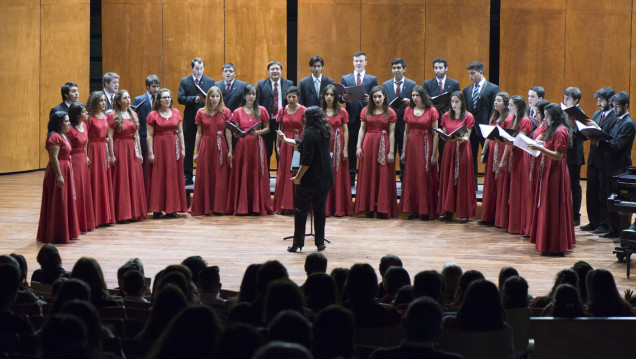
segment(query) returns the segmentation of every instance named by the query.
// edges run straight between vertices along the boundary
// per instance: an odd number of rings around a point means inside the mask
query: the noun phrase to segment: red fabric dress
[[[333,131],[330,143],[330,150],[332,153],[332,159],[335,181],[329,192],[325,212],[327,216],[333,215],[337,217],[342,216],[352,216],[353,212],[350,177],[348,165],[348,158],[343,157],[343,151],[345,150],[343,128],[349,121],[349,115],[343,107],[336,116],[327,116]],[[355,153],[347,155],[355,156]]]
[[[484,182],[482,194],[482,207],[481,220],[485,222],[490,222],[494,224],[496,219],[499,195],[499,184],[503,176],[501,176],[502,169],[498,168],[500,163],[505,145],[499,144],[493,141],[489,141],[488,157],[485,167]],[[504,122],[511,121],[512,116],[508,116]]]
[[[266,152],[262,136],[255,136],[249,135],[243,138],[238,139],[235,149],[229,184],[226,212],[233,214],[253,214],[264,215],[273,214],[269,183],[269,172],[265,160]],[[242,107],[235,110],[232,116],[232,121],[243,129],[247,129],[258,122],[264,123],[269,121],[269,115],[265,107],[259,106],[260,118],[255,118],[245,113]]]
[[[473,166],[472,153],[469,142],[459,143],[453,143],[449,142],[445,144],[440,172],[440,185],[438,211],[440,213],[449,212],[453,213],[462,218],[469,218],[475,216],[477,212],[477,207],[475,181]],[[443,115],[441,122],[441,127],[445,128],[447,133],[451,133],[463,125],[470,130],[474,128],[475,123],[473,115],[467,111],[464,119],[460,121],[452,120],[448,112]]]
[[[525,168],[526,161],[524,156],[525,152],[519,148],[511,146],[509,150],[508,168],[510,169],[509,184],[509,209],[508,232],[515,234],[522,234],[525,226],[525,209],[527,205],[527,201],[530,197],[530,187],[528,183],[528,172]],[[523,117],[519,125],[519,133],[525,132],[526,136],[530,135],[532,128],[532,121],[527,117]]]
[[[280,147],[279,159],[273,204],[273,210],[276,212],[281,212],[286,209],[294,210],[294,185],[291,179],[293,177],[290,171],[294,147],[281,142]],[[295,114],[289,114],[285,111],[287,107],[279,109],[276,119],[279,124],[279,128],[283,131],[287,138],[294,139],[302,139],[303,125],[303,116],[307,107],[300,105]]]
[[[202,127],[202,135],[199,147],[196,174],[193,196],[190,209],[192,216],[207,215],[211,212],[222,214],[226,211],[228,189],[230,173],[230,166],[227,161],[228,145],[225,136],[225,122],[231,120],[231,110],[224,107],[222,112],[211,115],[206,114],[203,109],[198,110],[195,119],[195,124]]]
[[[409,133],[405,150],[406,154],[405,173],[403,178],[400,205],[400,212],[411,212],[425,215],[436,216],[439,179],[437,163],[430,163],[433,151],[433,134],[432,125],[439,120],[439,114],[436,108],[432,107],[425,110],[421,116],[415,116],[413,107],[406,107],[404,114],[404,122],[409,125]],[[399,154],[395,156],[399,158]]]
[[[503,164],[503,167],[500,166],[498,175],[496,179],[497,197],[497,201],[495,215],[495,226],[502,228],[508,228],[509,213],[510,183],[510,170],[511,168],[509,159],[511,151],[513,150],[513,146],[509,146],[501,144],[499,148],[499,155],[502,156],[499,165]],[[514,116],[510,114],[505,120],[501,127],[507,129],[511,127]],[[506,152],[506,156],[504,158],[504,152]]]
[[[176,109],[171,109],[171,118],[165,118],[157,111],[152,111],[147,118],[147,126],[154,127],[153,144],[154,163],[146,162],[146,188],[147,206],[149,212],[164,212],[168,213],[179,212],[187,212],[185,189],[185,181],[183,169],[183,157],[181,153],[181,145],[178,133],[179,124],[182,120],[180,112]]]
[[[374,211],[384,214],[389,218],[397,216],[397,196],[395,162],[389,162],[387,158],[390,150],[389,133],[389,123],[396,123],[397,117],[394,111],[390,108],[388,119],[382,114],[374,115],[367,117],[365,108],[361,111],[360,120],[366,123],[366,132],[361,146],[363,157],[359,160],[358,181],[356,192],[355,212]]]
[[[72,174],[72,165],[70,159],[71,146],[61,134],[57,133],[53,133],[47,140],[46,148],[50,151],[50,146],[54,145],[59,146],[58,160],[61,173],[64,180],[64,186],[60,188],[56,184],[57,176],[50,162],[47,166],[44,174],[41,209],[37,235],[38,242],[61,244],[68,243],[71,238],[78,238],[80,234],[75,207],[75,192]]]
[[[108,125],[105,114],[102,119],[93,116],[89,116],[87,125],[88,131],[88,140],[87,151],[91,164],[89,167],[92,198],[95,222],[96,226],[113,223],[115,223],[115,213],[112,182],[111,175],[111,169],[106,139],[108,132]]]
[[[88,140],[88,131],[82,122],[83,132],[81,132],[73,126],[70,126],[66,135],[72,147],[71,153],[71,157],[76,198],[75,204],[80,232],[87,232],[95,229],[94,209],[92,197],[89,168],[86,158],[87,152],[85,152],[85,147]]]
[[[529,236],[530,234],[532,224],[532,220],[538,199],[537,196],[539,180],[540,166],[542,155],[540,153],[538,157],[534,157],[527,153],[525,158],[528,171],[527,177],[530,190],[530,195],[525,204],[525,208],[522,215],[525,220],[524,230],[523,234]],[[533,133],[532,137],[535,141],[540,135],[545,134],[547,127],[542,123]]]
[[[136,143],[135,138],[137,127],[132,120],[124,119],[120,129],[115,122],[115,112],[113,111],[108,117],[108,124],[109,128],[114,129],[113,148],[114,156],[117,162],[116,165],[111,166],[111,175],[113,186],[115,213],[115,221],[136,220],[142,220],[147,219],[147,207],[142,166],[142,159],[141,152]]]
[[[557,149],[563,153],[563,158],[559,161],[550,159],[546,156],[541,156],[540,175],[538,190],[538,201],[535,209],[531,232],[531,243],[536,243],[536,249],[541,252],[550,253],[561,253],[572,250],[575,240],[572,212],[572,204],[569,173],[566,162],[567,150],[569,142],[569,134],[566,128],[562,126],[556,130],[551,139],[545,142],[544,147],[553,151]]]

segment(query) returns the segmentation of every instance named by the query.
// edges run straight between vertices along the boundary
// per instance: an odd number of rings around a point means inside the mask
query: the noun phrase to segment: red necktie
[[[439,84],[439,93],[442,94],[443,92],[443,83],[440,79]]]
[[[111,106],[114,106],[114,95],[112,95],[111,97],[110,95],[110,100]]]
[[[278,103],[278,82],[274,83],[274,88],[273,95],[274,99],[273,106],[273,116],[276,116],[278,111],[279,104]]]
[[[398,81],[400,82],[396,82],[396,97],[399,97],[401,94],[401,85],[402,81]]]
[[[602,123],[605,118],[605,112],[603,112],[600,120],[599,124],[603,124]]]
[[[231,84],[232,83],[226,83],[226,93],[229,93],[230,92]]]
[[[199,79],[195,79],[195,83],[198,87],[199,83]]]
[[[356,85],[358,86],[362,85],[361,77],[360,73],[357,74]]]

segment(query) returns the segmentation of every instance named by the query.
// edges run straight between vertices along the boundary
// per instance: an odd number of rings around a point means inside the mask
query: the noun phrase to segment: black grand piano
[[[612,192],[608,200],[608,210],[617,212],[619,213],[621,233],[620,234],[620,247],[615,247],[613,252],[617,257],[619,262],[627,261],[627,276],[629,279],[630,273],[630,258],[632,254],[636,252],[636,222],[631,224],[632,213],[636,213],[636,166],[631,166],[626,168],[625,172],[612,177]]]

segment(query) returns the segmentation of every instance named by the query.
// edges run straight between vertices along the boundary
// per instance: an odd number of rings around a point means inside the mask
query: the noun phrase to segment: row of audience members
[[[168,266],[155,276],[151,291],[147,288],[143,265],[138,258],[129,260],[118,270],[119,296],[110,296],[98,261],[88,257],[79,258],[70,273],[64,270],[59,252],[51,244],[44,244],[36,258],[41,267],[33,272],[31,281],[52,285],[52,301],[48,303],[42,328],[34,328],[28,317],[12,313],[12,305],[28,303],[46,304],[27,284],[26,260],[20,254],[0,255],[0,336],[35,335],[39,340],[42,358],[108,358],[125,357],[124,353],[107,352],[101,348],[102,340],[115,337],[113,333],[99,322],[98,308],[146,303],[151,312],[145,326],[135,337],[146,358],[359,358],[353,342],[357,327],[402,327],[404,337],[400,347],[375,349],[370,358],[406,358],[425,357],[456,358],[461,356],[433,348],[441,333],[456,331],[471,332],[502,331],[507,333],[506,357],[517,357],[525,353],[525,348],[514,349],[512,329],[506,322],[509,310],[530,308],[547,316],[570,318],[588,316],[613,317],[634,316],[632,291],[628,289],[622,299],[610,271],[592,268],[588,263],[580,261],[558,273],[553,288],[547,295],[532,298],[528,293],[528,284],[513,267],[501,268],[497,287],[476,270],[463,271],[459,265],[448,262],[440,272],[429,270],[420,272],[412,279],[399,258],[389,254],[381,259],[379,269],[381,280],[379,285],[375,270],[368,264],[355,264],[350,268],[335,268],[327,275],[327,258],[319,252],[308,255],[305,262],[306,282],[299,287],[290,280],[285,267],[276,260],[247,266],[237,298],[220,298],[221,283],[218,266],[210,266],[199,256],[188,257],[181,264]]]

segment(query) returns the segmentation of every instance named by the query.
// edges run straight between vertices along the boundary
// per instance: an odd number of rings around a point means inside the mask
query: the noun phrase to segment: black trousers
[[[192,121],[184,120],[183,125],[185,147],[184,166],[184,173],[186,182],[192,181],[193,175],[193,156],[195,144],[197,128],[196,124],[194,123],[194,119],[190,120]]]
[[[480,144],[483,148],[485,140],[481,135],[477,135],[475,131],[471,131],[470,138],[470,143],[473,160],[475,183],[477,189],[478,166],[478,162],[481,157],[478,154]]]
[[[580,183],[580,173],[581,165],[568,163],[567,165],[570,176],[571,191],[572,197],[572,211],[574,221],[580,220],[580,211],[582,200],[582,189]]]
[[[608,177],[604,175],[604,171],[596,166],[590,165],[588,163],[587,170],[586,206],[589,221],[593,226],[598,227],[599,225],[608,223],[608,218],[607,199],[610,193],[610,181]]]
[[[320,246],[324,244],[325,232],[325,224],[326,220],[325,211],[326,203],[330,187],[320,188],[313,188],[305,187],[301,185],[295,186],[294,207],[294,223],[295,227],[294,234],[293,245],[301,247],[304,246],[305,233],[306,227],[307,212],[313,209],[315,236],[315,245]]]
[[[358,136],[360,128],[360,120],[348,124],[349,139],[348,143],[349,165],[349,169],[351,181],[351,186],[354,186],[355,182],[357,162],[356,151]]]
[[[262,136],[265,144],[267,157],[266,161],[268,168],[272,169],[271,162],[271,157],[274,150],[273,150],[277,135],[276,131],[278,128],[278,124],[275,120],[269,119],[269,133]],[[278,163],[278,155],[275,155],[277,160]]]
[[[399,163],[400,171],[400,181],[403,181],[405,168],[403,163],[400,161],[400,157],[403,150],[403,137],[405,129],[405,125],[403,121],[401,123],[397,123],[395,129],[395,150],[394,148],[395,160]]]

